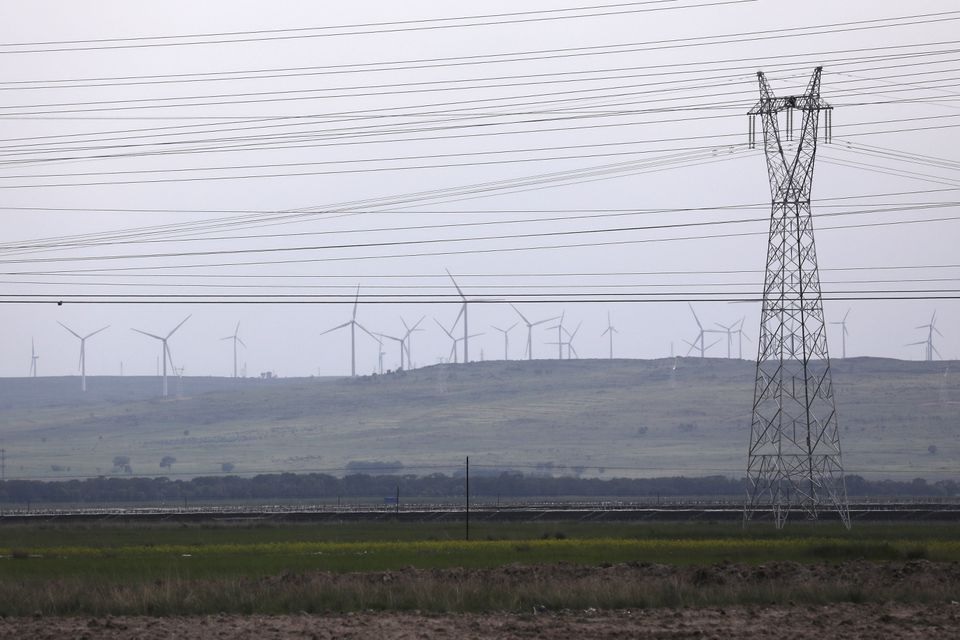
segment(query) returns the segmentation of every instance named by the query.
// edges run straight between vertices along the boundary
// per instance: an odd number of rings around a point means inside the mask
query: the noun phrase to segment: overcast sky
[[[824,65],[822,95],[833,107],[833,143],[819,146],[813,191],[817,246],[828,321],[848,316],[847,355],[920,359],[924,325],[937,312],[935,346],[944,359],[960,358],[960,306],[954,298],[959,278],[958,163],[960,12],[955,2],[813,2],[676,0],[637,2],[333,3],[165,2],[5,2],[0,21],[0,136],[5,142],[0,204],[4,221],[0,376],[27,375],[33,338],[41,376],[75,374],[80,344],[57,321],[84,335],[110,324],[88,344],[87,374],[153,374],[160,345],[130,328],[163,335],[192,313],[170,342],[174,360],[189,375],[228,375],[233,365],[228,337],[238,322],[248,376],[270,369],[284,376],[349,374],[349,331],[321,332],[349,320],[355,287],[360,286],[359,322],[371,332],[402,336],[401,316],[409,323],[426,317],[412,344],[415,365],[433,364],[450,355],[450,341],[435,323],[452,324],[459,309],[447,268],[474,303],[469,310],[471,360],[504,358],[501,329],[520,321],[508,299],[533,321],[563,314],[579,357],[607,357],[607,312],[616,328],[615,356],[642,359],[685,354],[698,329],[686,301],[691,299],[705,327],[744,321],[743,356],[755,356],[760,304],[730,299],[756,299],[762,286],[770,196],[762,148],[747,149],[748,110],[758,98],[756,71],[763,70],[778,95],[802,94],[814,66]],[[533,333],[534,357],[557,357],[556,334],[547,323]],[[357,335],[358,371],[375,370],[379,345],[362,332]],[[522,358],[526,331],[521,323],[510,332],[510,359]],[[841,356],[839,327],[829,326],[831,355]],[[399,365],[399,350],[387,341],[384,368]],[[708,355],[727,356],[725,337]]]

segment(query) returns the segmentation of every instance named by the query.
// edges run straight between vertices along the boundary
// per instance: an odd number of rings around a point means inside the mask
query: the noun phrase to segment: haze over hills
[[[77,377],[0,379],[0,432],[7,478],[61,479],[97,475],[209,475],[231,470],[236,473],[325,471],[337,475],[358,471],[423,474],[457,472],[468,454],[476,474],[504,470],[590,477],[629,477],[726,475],[740,478],[745,463],[753,390],[754,364],[743,360],[681,358],[654,360],[554,360],[474,362],[467,365],[438,365],[406,372],[351,378],[240,379],[187,377],[171,381],[171,390],[182,395],[163,400],[157,377],[89,377],[87,394],[81,394]],[[955,478],[960,467],[960,391],[954,362],[912,362],[871,358],[834,360],[833,369],[846,471],[872,478]],[[125,457],[130,470],[114,464]],[[176,460],[161,468],[164,456]]]

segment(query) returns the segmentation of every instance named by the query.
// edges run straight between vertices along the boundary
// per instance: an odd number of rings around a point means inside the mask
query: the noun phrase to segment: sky
[[[687,354],[699,331],[690,304],[706,329],[743,322],[742,344],[731,342],[730,356],[756,354],[770,196],[762,147],[747,148],[748,111],[758,99],[757,71],[763,71],[777,95],[801,95],[815,66],[823,66],[821,95],[832,107],[832,142],[818,147],[813,190],[817,249],[828,323],[847,319],[846,355],[922,359],[926,325],[936,312],[935,347],[943,359],[960,359],[957,245],[960,183],[957,6],[948,0],[809,2],[801,7],[772,0],[603,2],[366,3],[142,2],[55,2],[4,3],[0,24],[0,102],[2,250],[0,376],[27,376],[34,344],[38,375],[75,375],[80,344],[59,322],[83,336],[109,325],[87,343],[87,375],[152,375],[157,370],[160,343],[131,329],[164,335],[190,316],[169,341],[173,363],[187,375],[231,375],[233,363],[230,337],[239,323],[241,369],[248,375],[344,375],[350,372],[350,330],[325,331],[350,320],[358,289],[357,321],[370,333],[396,336],[423,317],[410,354],[416,367],[450,358],[449,328],[461,307],[448,270],[469,299],[470,360],[504,358],[503,329],[510,328],[508,358],[525,358],[526,329],[510,301],[532,322],[562,315],[579,358],[608,357],[608,313],[616,357],[656,358]],[[357,331],[357,372],[378,370],[381,349],[374,337]],[[532,333],[533,358],[557,358],[555,322],[544,322]],[[383,368],[399,366],[397,343],[383,338]],[[709,335],[709,357],[728,356],[726,335]],[[842,356],[840,324],[828,324],[831,356]]]

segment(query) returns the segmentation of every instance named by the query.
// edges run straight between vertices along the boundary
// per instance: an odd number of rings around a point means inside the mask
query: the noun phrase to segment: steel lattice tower
[[[830,141],[831,108],[820,96],[821,67],[815,70],[804,95],[775,98],[763,73],[758,73],[760,99],[750,111],[750,146],[755,146],[757,115],[761,121],[772,200],[772,206],[762,308],[748,464],[749,487],[745,507],[745,521],[760,507],[770,506],[777,528],[783,527],[792,508],[816,520],[821,503],[829,503],[837,509],[845,526],[850,526],[815,247],[810,200],[820,112],[824,113],[824,142]],[[793,141],[793,111],[803,113],[799,140]],[[780,126],[780,114],[784,115],[786,137],[783,141]]]

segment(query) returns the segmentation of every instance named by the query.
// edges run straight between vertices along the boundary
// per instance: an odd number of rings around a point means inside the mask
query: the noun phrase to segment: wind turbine
[[[848,334],[846,323],[848,317],[851,310],[850,308],[844,315],[842,320],[837,322],[830,322],[831,325],[841,325],[842,347],[842,358],[846,359],[846,338]]]
[[[237,344],[243,345],[246,349],[245,343],[239,338],[238,334],[240,324],[239,320],[235,328],[234,334],[221,338],[221,340],[233,340],[233,377],[238,378],[237,359]]]
[[[382,333],[378,333],[378,343],[380,344],[381,358],[380,356],[381,364],[381,370],[382,368],[382,338],[383,338],[395,341],[399,343],[400,351],[400,369],[405,370],[405,343],[404,339]]]
[[[162,347],[161,358],[163,362],[162,370],[163,382],[163,397],[168,397],[167,362],[176,374],[176,369],[173,362],[171,352],[168,345],[168,340],[192,315],[186,317],[165,336],[161,336],[153,334],[137,329],[131,329],[134,331],[161,341]]]
[[[705,351],[715,345],[719,342],[719,339],[708,346],[705,345],[705,334],[719,332],[716,330],[705,330],[693,308],[692,304],[688,303],[690,310],[694,317],[699,329],[698,337],[692,342],[684,340],[690,347],[687,353],[688,356],[694,349],[698,349],[700,353],[700,359],[705,358]]]
[[[37,361],[39,358],[35,350],[34,340],[32,337],[31,342],[31,354],[30,377],[37,377]]]
[[[342,328],[349,326],[351,334],[351,377],[356,377],[355,329],[358,327],[368,335],[375,340],[378,339],[371,332],[357,322],[356,319],[358,309],[359,295],[359,284],[357,287],[355,301],[353,308],[351,320],[342,324],[338,325],[319,334],[321,336]]]
[[[504,329],[494,326],[491,327],[502,333],[504,338],[504,361],[508,360],[508,349],[509,345],[508,336],[509,332],[514,328],[515,328],[518,323],[515,323],[506,329]]]
[[[608,311],[608,326],[605,331],[601,335],[602,338],[605,335],[609,335],[609,359],[613,360],[613,335],[618,332],[612,324],[611,319],[610,313]]]
[[[423,315],[416,323],[409,327],[401,316],[401,321],[405,328],[405,332],[400,347],[406,351],[406,363],[408,368],[413,368],[412,351],[412,332],[421,331],[423,330],[418,328],[425,318]]]
[[[742,360],[743,359],[742,352],[742,341],[745,336],[749,341],[749,337],[743,330],[743,326],[745,321],[745,317],[742,317],[740,321],[736,332],[738,335],[738,358]]]
[[[442,325],[438,320],[434,319],[436,323],[452,341],[451,353],[448,359],[452,359],[454,363],[458,363],[457,344],[460,340],[454,336],[451,331]],[[455,322],[451,328],[456,327],[456,320]],[[459,321],[459,315],[457,319]]]
[[[385,353],[383,349],[383,343],[382,339],[378,339],[378,371],[379,375],[383,375],[383,361]],[[402,344],[401,346],[401,355],[402,353]]]
[[[87,339],[109,328],[109,325],[83,336],[77,333],[62,323],[58,321],[59,324],[78,339],[80,340],[80,345],[79,366],[81,373],[81,391],[86,392],[85,369],[85,343]]]
[[[573,345],[573,342],[582,325],[582,320],[577,326],[572,333],[565,330],[564,331],[567,335],[567,341],[566,343],[568,352],[567,353],[568,360],[571,358],[571,354],[579,360],[579,356]]]
[[[935,327],[936,312],[935,310],[928,324],[918,326],[917,329],[928,329],[928,334],[926,339],[918,342],[910,343],[906,346],[924,345],[925,357],[925,361],[932,361],[935,353],[938,357],[942,358],[941,354],[937,350],[933,343],[933,334],[935,333],[943,338],[943,334]]]
[[[727,340],[727,357],[728,359],[732,358],[732,343],[733,335],[738,332],[734,328],[738,326],[738,323],[732,323],[728,326],[720,323],[714,323],[723,330],[718,333],[725,333]]]
[[[526,354],[528,355],[528,360],[532,360],[532,333],[533,327],[544,323],[552,321],[557,319],[557,317],[548,318],[531,323],[511,302],[511,306],[517,314],[521,317],[522,321],[526,324],[528,331],[526,350]]]
[[[465,364],[469,362],[469,353],[468,346],[469,342],[468,327],[468,301],[454,278],[448,269],[446,271],[462,300],[462,304],[458,320],[462,314],[463,322],[463,327],[464,359]],[[457,325],[455,321],[454,326]]]
[[[549,327],[546,329],[551,330],[556,329],[558,333],[558,336],[556,344],[558,345],[558,359],[561,360],[563,359],[563,345],[564,347],[563,335],[564,329],[562,323],[565,316],[565,309],[559,318],[558,324],[554,327]]]

